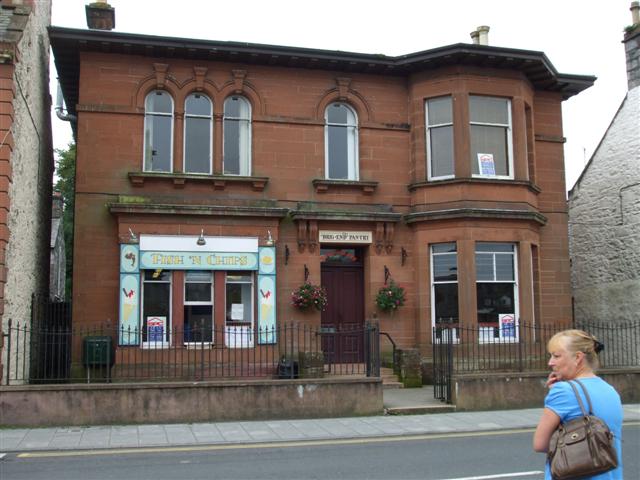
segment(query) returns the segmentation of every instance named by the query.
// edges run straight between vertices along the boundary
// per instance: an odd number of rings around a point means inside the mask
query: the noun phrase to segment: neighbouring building
[[[640,305],[640,15],[640,6],[637,1],[632,3],[632,25],[627,28],[623,40],[626,56],[628,83],[628,92],[590,160],[569,194],[570,234],[573,290],[576,320],[583,322],[612,324],[639,319]]]
[[[481,326],[481,341],[491,341],[510,331],[501,322],[549,324],[571,320],[571,292],[563,157],[562,102],[594,84],[593,76],[559,74],[542,52],[488,46],[485,27],[475,32],[476,43],[450,45],[396,57],[382,55],[51,27],[50,37],[66,105],[76,120],[77,148],[73,289],[73,323],[79,327],[106,321],[121,326],[117,349],[137,350],[203,341],[218,347],[255,349],[274,340],[259,333],[263,328],[294,321],[331,330],[376,319],[400,346],[417,348],[429,358],[433,325]],[[324,312],[302,312],[291,306],[291,292],[306,281],[326,287],[330,303]],[[390,278],[407,290],[406,304],[392,314],[378,311],[373,299]],[[169,338],[170,330],[183,331],[183,339]],[[203,324],[206,331],[194,339],[192,331]]]
[[[51,2],[46,0],[1,0],[0,7],[0,320],[2,352],[0,374],[3,380],[7,374],[7,364],[16,378],[24,378],[23,371],[29,368],[28,362],[7,362],[8,324],[30,325],[32,296],[48,296],[52,179],[54,166],[51,138],[49,79],[49,38],[46,29],[51,19]]]

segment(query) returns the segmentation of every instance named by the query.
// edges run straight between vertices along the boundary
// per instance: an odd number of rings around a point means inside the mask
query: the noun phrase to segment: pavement
[[[183,447],[201,447],[215,445],[241,445],[260,443],[315,441],[463,433],[535,428],[543,408],[478,412],[459,412],[427,413],[404,415],[398,413],[438,412],[443,404],[433,398],[433,391],[430,386],[419,389],[390,389],[384,391],[384,405],[387,412],[396,414],[362,417],[284,420],[248,421],[177,424],[92,426],[0,429],[0,458],[10,452],[20,452]],[[627,404],[623,406],[625,423],[640,423],[640,404]]]

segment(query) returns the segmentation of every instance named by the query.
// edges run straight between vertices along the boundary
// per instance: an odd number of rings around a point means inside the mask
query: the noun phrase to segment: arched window
[[[212,146],[211,135],[212,137],[212,104],[208,97],[199,93],[193,93],[186,98],[185,103],[184,144],[184,172],[189,173],[193,173],[212,174],[211,166]]]
[[[355,112],[348,106],[342,103],[331,103],[325,111],[325,176],[329,179],[337,179],[358,180],[358,147],[357,118]]]
[[[144,171],[151,172],[172,172],[173,108],[173,100],[168,92],[160,90],[155,90],[148,94],[145,100],[144,147]]]
[[[251,107],[249,102],[245,98],[238,96],[231,96],[226,99],[224,103],[223,130],[223,173],[227,175],[251,176]]]

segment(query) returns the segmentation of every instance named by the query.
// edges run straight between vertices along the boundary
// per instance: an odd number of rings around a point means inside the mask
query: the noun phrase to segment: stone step
[[[384,381],[383,379],[382,387],[383,385],[383,389],[395,389],[404,388],[404,384],[402,382],[394,381]]]
[[[440,413],[449,413],[457,411],[455,405],[449,405],[444,404],[440,405],[433,405],[417,406],[399,407],[385,408],[385,415],[416,415]]]

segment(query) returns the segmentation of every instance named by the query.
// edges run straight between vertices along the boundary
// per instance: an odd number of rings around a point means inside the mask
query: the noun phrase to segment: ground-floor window
[[[457,336],[457,327],[459,322],[458,303],[458,280],[457,251],[456,242],[449,243],[435,244],[431,245],[431,280],[432,290],[431,294],[432,302],[432,320],[434,326],[453,327],[449,332],[456,338],[452,339],[456,342]],[[439,340],[439,332],[436,332],[436,339]]]
[[[170,339],[171,321],[171,309],[172,301],[171,296],[172,272],[167,270],[144,270],[143,275],[142,314],[142,338],[143,346],[152,347],[160,347],[169,343]]]
[[[226,345],[229,347],[248,347],[253,346],[253,322],[254,274],[251,272],[227,272],[226,277],[226,296],[225,300],[226,324],[225,332],[226,338]]]
[[[511,243],[499,243],[477,242],[475,249],[477,312],[477,319],[480,330],[480,342],[486,342],[511,338],[516,339],[516,320],[518,316],[518,300],[516,260],[516,246]]]
[[[186,271],[184,283],[184,325],[183,334],[185,343],[213,343],[213,276],[211,271]]]

